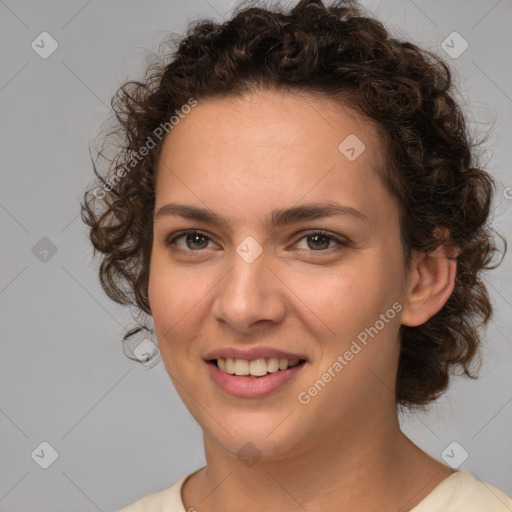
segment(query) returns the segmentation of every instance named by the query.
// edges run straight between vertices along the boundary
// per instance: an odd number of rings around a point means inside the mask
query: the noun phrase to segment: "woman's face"
[[[328,439],[349,439],[389,417],[395,406],[394,388],[399,349],[400,312],[405,295],[404,257],[400,240],[398,206],[376,173],[384,163],[377,131],[367,120],[322,98],[308,95],[265,92],[238,99],[220,98],[201,101],[169,132],[159,161],[149,295],[158,340],[164,364],[180,396],[209,439],[234,455],[250,443],[259,454],[279,458],[313,448]],[[183,217],[170,203],[206,209],[219,220]],[[311,206],[339,205],[346,209],[335,215],[305,215]],[[197,234],[178,236],[181,230],[193,230]],[[230,375],[250,371],[260,376]],[[296,213],[283,214],[289,208]]]

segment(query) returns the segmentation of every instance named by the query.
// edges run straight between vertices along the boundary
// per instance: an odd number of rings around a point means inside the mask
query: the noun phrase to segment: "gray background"
[[[2,316],[0,371],[0,511],[113,511],[166,486],[204,464],[201,432],[180,401],[160,360],[152,369],[127,359],[119,343],[125,328],[132,326],[131,312],[115,305],[105,296],[99,284],[86,231],[78,215],[83,190],[93,178],[87,147],[108,115],[111,96],[125,79],[143,77],[146,49],[157,51],[159,41],[170,31],[181,33],[187,21],[200,17],[226,18],[235,2],[216,0],[181,1],[26,1],[0,0],[0,33],[2,53],[0,73],[2,187],[0,192],[1,248],[0,300]],[[445,56],[457,73],[461,95],[474,127],[485,130],[494,122],[493,132],[484,147],[488,168],[500,183],[494,224],[505,235],[511,233],[512,187],[510,134],[512,115],[512,75],[510,66],[512,1],[405,1],[367,1],[363,4],[398,33]],[[512,306],[512,268],[510,251],[500,269],[487,279],[497,311],[486,337],[480,380],[455,379],[449,392],[427,414],[402,419],[404,431],[419,445],[438,459],[449,444],[456,440],[470,455],[460,468],[512,495],[512,345],[510,341]],[[448,58],[439,44],[455,30],[470,44],[458,59]],[[48,59],[42,59],[30,46],[42,31],[48,31],[60,46]],[[38,466],[33,452],[46,440],[59,455],[47,470]],[[33,248],[45,236],[58,250],[41,261]]]

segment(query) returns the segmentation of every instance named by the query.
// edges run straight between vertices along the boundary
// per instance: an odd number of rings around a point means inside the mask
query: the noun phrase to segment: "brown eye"
[[[306,239],[306,250],[320,252],[324,251],[328,249],[336,249],[336,247],[329,247],[333,241],[337,246],[344,246],[348,244],[342,241],[326,232],[322,231],[317,231],[315,232],[311,232],[302,237],[299,241]]]
[[[195,234],[191,234],[185,235],[185,239],[187,246],[188,247],[194,249],[201,249],[206,247],[208,243],[207,240],[205,246],[205,241],[207,237],[201,234],[197,233]]]
[[[323,235],[309,235],[306,237],[308,241],[311,240],[311,244],[308,243],[308,246],[313,249],[324,249],[328,248],[329,244],[330,244],[331,240],[330,238]]]
[[[206,248],[210,239],[207,235],[197,231],[189,231],[187,232],[183,232],[174,237],[170,237],[166,242],[167,245],[176,245],[180,249],[185,251],[189,250],[190,251],[200,250]],[[185,247],[179,245],[175,242],[183,238],[184,238],[185,242]]]
[[[194,230],[187,231],[183,231],[169,237],[166,241],[166,245],[175,247],[184,252],[200,252],[204,249],[208,249],[208,244],[212,239],[204,233]],[[327,232],[321,231],[313,231],[315,232],[306,233],[296,244],[306,239],[306,246],[298,249],[314,252],[326,252],[330,249],[335,250],[348,245],[348,243],[341,240]],[[186,242],[184,243],[177,243],[182,239]],[[333,242],[335,246],[332,248]]]

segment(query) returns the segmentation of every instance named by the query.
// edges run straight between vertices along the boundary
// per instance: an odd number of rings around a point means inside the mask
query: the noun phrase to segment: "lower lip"
[[[212,378],[225,392],[236,397],[251,398],[261,397],[271,393],[293,379],[301,370],[305,364],[304,362],[292,368],[271,373],[261,377],[251,377],[231,375],[219,369],[214,363],[208,362]]]

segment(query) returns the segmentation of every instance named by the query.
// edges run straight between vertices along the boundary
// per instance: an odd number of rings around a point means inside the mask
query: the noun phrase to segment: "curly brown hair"
[[[382,25],[353,0],[337,1],[326,7],[321,0],[303,0],[291,9],[239,5],[229,20],[221,24],[206,19],[190,22],[186,36],[177,45],[171,35],[172,52],[150,63],[143,81],[128,81],[120,87],[112,99],[116,127],[107,134],[98,155],[110,164],[103,177],[93,160],[96,182],[84,195],[81,218],[90,228],[90,239],[96,252],[102,253],[99,275],[102,286],[110,298],[123,305],[134,304],[149,315],[148,285],[155,200],[155,172],[164,137],[155,137],[189,101],[218,96],[241,96],[257,88],[312,93],[337,100],[377,123],[385,147],[388,166],[381,170],[383,180],[398,200],[401,209],[400,226],[406,264],[410,264],[412,248],[427,253],[446,241],[460,249],[454,290],[442,310],[418,327],[400,326],[401,348],[396,384],[396,403],[409,409],[422,408],[440,396],[448,387],[450,376],[457,368],[471,378],[477,378],[472,363],[480,358],[481,326],[487,323],[493,310],[481,272],[498,266],[490,264],[497,249],[488,219],[495,186],[493,178],[477,164],[477,151],[463,114],[454,97],[454,85],[449,67],[438,55],[392,36]],[[103,153],[105,147],[116,149],[113,159]],[[140,330],[140,326],[124,335],[124,340]],[[141,151],[152,140],[151,150]]]

